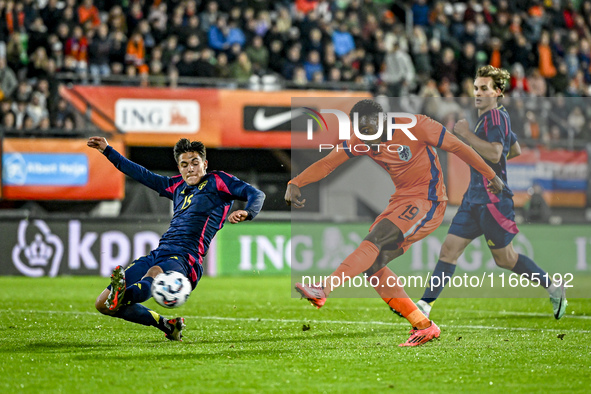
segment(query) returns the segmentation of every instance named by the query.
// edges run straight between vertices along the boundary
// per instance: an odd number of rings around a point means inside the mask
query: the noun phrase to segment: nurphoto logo
[[[365,134],[360,132],[359,127],[359,113],[353,112],[353,134],[363,141],[374,141],[382,137],[385,127],[386,137],[388,141],[392,140],[392,137],[395,130],[400,130],[411,140],[416,141],[417,139],[409,129],[417,125],[417,119],[414,114],[399,112],[389,112],[385,113],[381,112],[378,115],[378,130],[373,134]],[[338,125],[338,136],[339,140],[349,140],[351,136],[350,132],[351,128],[351,121],[348,114],[342,111],[334,109],[322,109],[318,112],[308,107],[303,107],[306,111],[302,112],[312,118],[307,120],[307,140],[313,140],[314,120],[320,128],[321,132],[328,130],[328,125],[322,114],[332,114],[337,117]],[[319,144],[319,151],[326,149],[333,149],[335,145],[329,144]],[[395,123],[400,119],[410,119],[410,123]],[[384,123],[384,115],[387,119]],[[371,144],[374,145],[382,145],[380,144]]]

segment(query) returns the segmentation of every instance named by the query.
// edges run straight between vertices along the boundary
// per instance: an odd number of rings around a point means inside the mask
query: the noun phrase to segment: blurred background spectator
[[[324,0],[269,1],[135,0],[120,2],[105,0],[66,0],[25,1],[0,0],[0,99],[2,103],[2,125],[21,128],[26,124],[35,127],[63,127],[67,120],[76,126],[74,113],[66,109],[57,95],[59,83],[122,84],[132,86],[176,86],[189,83],[195,86],[248,86],[251,76],[273,75],[282,87],[368,90],[374,94],[457,97],[473,95],[470,82],[479,66],[490,64],[512,70],[507,96],[524,98],[549,96],[586,97],[591,95],[591,0],[567,1],[525,1],[509,2],[505,0],[465,1],[409,0],[400,1]],[[536,141],[570,138],[580,139],[589,138],[591,109],[583,105],[563,111],[569,123],[553,128],[551,116],[532,105],[520,115],[525,123],[521,134]],[[223,85],[219,80],[233,80]]]

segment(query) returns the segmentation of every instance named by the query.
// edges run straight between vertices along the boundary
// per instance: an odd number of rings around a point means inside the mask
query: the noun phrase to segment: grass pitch
[[[321,310],[316,310],[307,303],[290,297],[290,278],[204,278],[185,306],[172,312],[186,317],[187,326],[183,343],[166,341],[160,331],[98,314],[93,306],[96,297],[108,282],[105,278],[87,277],[40,278],[2,277],[0,297],[0,392],[90,392],[168,392],[183,393],[232,391],[245,392],[345,392],[406,391],[449,392],[453,391],[558,392],[588,391],[591,383],[591,299],[570,299],[566,317],[555,322],[548,299],[441,299],[436,305],[432,317],[442,328],[441,339],[416,348],[400,348],[396,345],[407,340],[408,323],[392,314],[380,299],[330,299]],[[172,318],[171,311],[158,307],[151,299],[146,305]]]

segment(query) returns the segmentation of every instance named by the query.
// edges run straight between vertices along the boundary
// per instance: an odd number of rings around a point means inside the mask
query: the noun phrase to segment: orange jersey
[[[416,115],[417,124],[409,130],[418,140],[411,140],[402,130],[394,130],[391,141],[386,141],[385,135],[386,131],[384,126],[383,142],[371,149],[354,134],[349,141],[344,141],[334,148],[329,155],[313,164],[290,182],[300,187],[319,180],[323,178],[348,159],[357,156],[368,156],[388,172],[396,188],[394,195],[398,197],[416,197],[434,201],[447,201],[447,197],[441,167],[435,147],[441,148],[458,156],[490,180],[494,178],[496,174],[473,149],[462,142],[452,134],[447,132],[445,127],[439,123],[424,115]]]

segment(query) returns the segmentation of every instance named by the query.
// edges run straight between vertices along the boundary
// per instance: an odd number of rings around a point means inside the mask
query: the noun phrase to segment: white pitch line
[[[516,316],[544,317],[553,317],[553,315],[549,313],[529,312],[502,311],[473,310],[456,309],[454,310],[445,310],[445,312],[457,312],[477,314],[479,313],[488,314],[496,314]],[[566,314],[568,315],[564,315],[564,318],[573,319],[591,320],[591,316],[583,315],[570,315]]]
[[[260,318],[244,318],[232,317],[210,316],[190,316],[185,315],[184,318],[194,319],[241,322],[260,322],[283,323],[304,323],[327,324],[364,325],[401,326],[407,326],[408,322],[403,322],[397,323],[393,322],[373,321],[320,320],[298,319],[282,319]],[[438,324],[440,327],[456,329],[474,329],[489,330],[512,331],[541,331],[565,333],[565,332],[576,333],[591,333],[591,330],[565,329],[543,328],[517,327],[506,327],[494,326],[472,325]],[[19,313],[35,313],[58,314],[69,314],[92,315],[100,316],[101,314],[97,312],[79,311],[51,311],[45,310],[41,311],[37,310],[0,310],[0,313],[6,313],[10,312]]]

